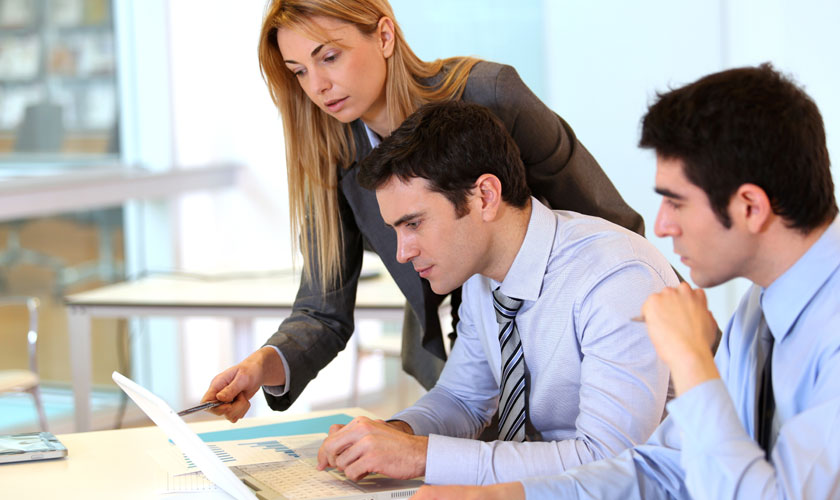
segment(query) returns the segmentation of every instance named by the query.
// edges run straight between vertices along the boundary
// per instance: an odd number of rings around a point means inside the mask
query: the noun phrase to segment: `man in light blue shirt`
[[[422,107],[372,153],[357,177],[364,188],[375,189],[384,221],[397,232],[397,259],[411,264],[436,293],[445,293],[464,284],[457,339],[437,385],[413,406],[384,423],[361,418],[333,431],[319,452],[320,467],[334,466],[355,480],[373,471],[404,478],[424,475],[429,483],[485,484],[553,473],[612,455],[647,439],[663,417],[669,374],[650,343],[643,324],[631,321],[648,295],[679,282],[666,260],[647,240],[607,221],[566,211],[552,211],[529,195],[519,151],[501,124],[487,109],[474,105],[452,102]],[[501,441],[485,442],[475,439],[498,412]]]
[[[595,462],[551,478],[534,478],[473,491],[455,487],[423,490],[419,498],[465,498],[470,494],[490,498],[683,498],[708,499],[811,498],[840,498],[840,230],[822,119],[814,102],[798,87],[767,65],[723,71],[661,96],[644,118],[641,145],[657,152],[656,190],[664,197],[655,226],[656,234],[673,238],[674,250],[691,269],[691,278],[700,286],[714,286],[740,275],[754,282],[727,326],[714,360],[708,346],[715,328],[702,291],[684,285],[652,295],[642,309],[655,349],[669,366],[678,397],[668,404],[670,415],[646,444],[630,449],[612,459]]]

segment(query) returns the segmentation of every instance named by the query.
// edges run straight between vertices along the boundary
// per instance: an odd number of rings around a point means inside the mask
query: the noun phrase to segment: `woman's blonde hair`
[[[337,192],[337,168],[348,168],[354,160],[355,152],[349,124],[344,124],[325,113],[307,97],[293,73],[285,65],[278,45],[277,36],[278,29],[295,29],[311,38],[327,41],[327,35],[310,21],[317,16],[329,17],[355,25],[364,35],[374,35],[381,18],[388,17],[394,24],[394,51],[386,63],[387,73],[385,85],[387,111],[392,131],[412,112],[425,103],[460,98],[470,70],[478,60],[471,58],[454,58],[425,62],[418,58],[407,45],[387,0],[269,0],[264,18],[259,43],[259,59],[261,71],[271,96],[283,119],[288,177],[292,239],[304,255],[304,273],[311,277],[314,268],[320,269],[320,285],[324,291],[341,278],[341,262],[343,251]],[[424,85],[423,81],[440,73],[447,68],[442,80],[433,86]],[[314,254],[315,263],[309,256]]]

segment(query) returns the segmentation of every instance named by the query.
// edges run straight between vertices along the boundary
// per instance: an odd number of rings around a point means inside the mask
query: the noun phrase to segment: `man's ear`
[[[381,48],[384,58],[390,58],[394,51],[395,45],[395,29],[393,21],[390,18],[383,16],[378,23],[377,31]]]
[[[489,222],[495,220],[502,202],[502,188],[500,180],[494,174],[482,174],[476,181],[473,193],[480,202],[480,208],[482,216],[482,220]]]
[[[762,231],[773,219],[772,205],[765,191],[760,187],[754,184],[747,183],[742,185],[738,188],[730,201],[730,216],[738,222],[750,232],[756,234]]]

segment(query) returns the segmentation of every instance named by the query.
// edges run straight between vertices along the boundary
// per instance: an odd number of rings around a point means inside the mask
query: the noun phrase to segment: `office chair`
[[[0,393],[11,392],[29,392],[33,397],[39,416],[40,424],[42,431],[48,431],[47,420],[40,392],[36,357],[38,330],[38,299],[33,297],[1,297],[0,306],[25,305],[28,311],[29,319],[29,328],[27,334],[29,366],[29,370],[14,369],[0,370]]]
[[[18,127],[14,148],[16,152],[37,153],[57,153],[61,150],[64,139],[63,110],[60,105],[45,101],[32,104],[26,107],[23,117]]]

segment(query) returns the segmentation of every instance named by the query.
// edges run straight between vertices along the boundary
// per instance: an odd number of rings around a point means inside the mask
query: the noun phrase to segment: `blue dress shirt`
[[[417,435],[430,435],[426,466],[426,481],[435,484],[485,484],[559,472],[577,465],[610,456],[647,439],[662,419],[670,373],[658,358],[642,323],[632,322],[647,295],[679,282],[666,260],[649,242],[638,235],[603,220],[566,211],[551,211],[532,197],[532,213],[522,245],[502,284],[477,274],[464,283],[457,340],[436,386],[412,407],[392,417],[409,423]],[[501,353],[491,291],[499,285],[503,294],[524,300],[516,318],[530,380],[528,396],[529,439],[541,442],[481,442],[474,439],[498,411]]]
[[[556,477],[523,481],[527,498],[690,498],[699,499],[840,498],[840,222],[839,218],[792,267],[765,289],[755,286],[747,292],[727,327],[715,359],[722,378],[700,384],[668,404],[670,415],[646,444],[626,451],[617,457],[583,467]],[[772,380],[776,406],[775,442],[769,462],[756,442],[756,397],[760,372],[757,366],[758,332],[762,310],[774,339]]]

